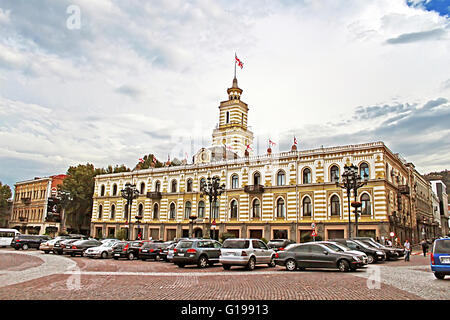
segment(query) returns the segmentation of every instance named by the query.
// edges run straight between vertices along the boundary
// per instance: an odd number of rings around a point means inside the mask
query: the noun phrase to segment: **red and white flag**
[[[277,144],[269,139],[269,145],[275,146]]]
[[[242,69],[243,67],[243,63],[235,54],[235,64],[236,62],[238,66]]]
[[[153,160],[152,160],[155,165],[156,165],[157,161],[155,156],[153,156]]]
[[[253,149],[249,146],[251,145],[247,145],[247,150],[252,150],[253,152]]]
[[[144,163],[144,160],[141,158],[139,158],[139,162],[142,163]]]
[[[294,137],[294,145],[297,145],[298,143],[298,142],[295,136]]]

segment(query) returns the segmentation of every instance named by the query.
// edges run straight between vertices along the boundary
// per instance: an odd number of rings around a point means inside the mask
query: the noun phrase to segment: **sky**
[[[450,169],[450,0],[302,0],[238,0],[234,1],[180,0],[161,1],[65,0],[52,1],[0,0],[0,182],[13,186],[15,182],[66,172],[69,166],[90,162],[97,167],[120,164],[132,167],[146,154],[153,153],[161,160],[190,157],[201,147],[211,145],[212,133],[219,119],[218,104],[227,99],[226,89],[232,85],[235,52],[244,63],[243,69],[237,69],[238,84],[243,90],[242,100],[249,104],[249,124],[255,135],[253,149],[260,154],[265,153],[268,139],[277,142],[274,152],[289,151],[295,135],[300,150],[379,141],[383,141],[395,153],[399,153],[422,173]]]

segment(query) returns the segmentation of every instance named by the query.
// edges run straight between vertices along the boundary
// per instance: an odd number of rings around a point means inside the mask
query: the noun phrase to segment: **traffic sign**
[[[390,232],[390,236],[393,237],[395,236],[395,233],[394,232]]]
[[[317,232],[316,234],[315,230],[313,230],[311,236],[313,237],[317,236]]]
[[[314,222],[311,224],[311,228],[314,229],[315,229],[316,226]]]

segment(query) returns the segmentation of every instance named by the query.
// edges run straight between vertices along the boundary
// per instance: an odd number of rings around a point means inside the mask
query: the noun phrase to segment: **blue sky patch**
[[[419,1],[415,0],[407,0],[407,4],[412,7],[423,7],[425,10],[438,12],[441,16],[444,16],[448,18],[450,17],[450,0],[423,0]]]

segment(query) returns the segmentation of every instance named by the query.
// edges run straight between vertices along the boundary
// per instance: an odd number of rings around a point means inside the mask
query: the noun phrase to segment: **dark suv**
[[[56,241],[53,247],[53,252],[56,254],[62,255],[63,253],[64,248],[68,245],[78,240],[86,240],[89,238],[83,235],[70,235],[67,237],[61,238],[60,240]]]
[[[20,249],[27,250],[31,248],[39,249],[41,243],[45,241],[45,239],[40,236],[36,235],[18,235],[12,240],[11,245],[14,249],[18,250]]]
[[[356,241],[351,240],[347,239],[329,239],[329,241],[336,242],[344,245],[350,248],[350,249],[360,251],[366,254],[368,258],[368,264],[384,261],[386,258],[384,251],[379,250],[370,246],[369,246],[362,242],[358,243],[358,240]]]
[[[136,241],[121,241],[115,244],[112,249],[113,249],[113,253],[112,254],[114,259],[117,260],[120,258],[126,258],[130,260],[137,258],[139,254],[139,250],[145,243],[149,243],[151,241],[145,240],[138,240]]]
[[[184,267],[186,265],[191,265],[196,264],[198,267],[203,268],[207,267],[219,262],[220,252],[222,246],[218,241],[212,240],[199,240],[194,239],[190,240],[183,240],[179,242],[176,246],[174,250],[173,262],[180,267]]]
[[[296,243],[295,241],[287,239],[273,239],[268,242],[267,245],[269,248],[275,250],[273,251],[277,251],[284,250],[288,245]]]

